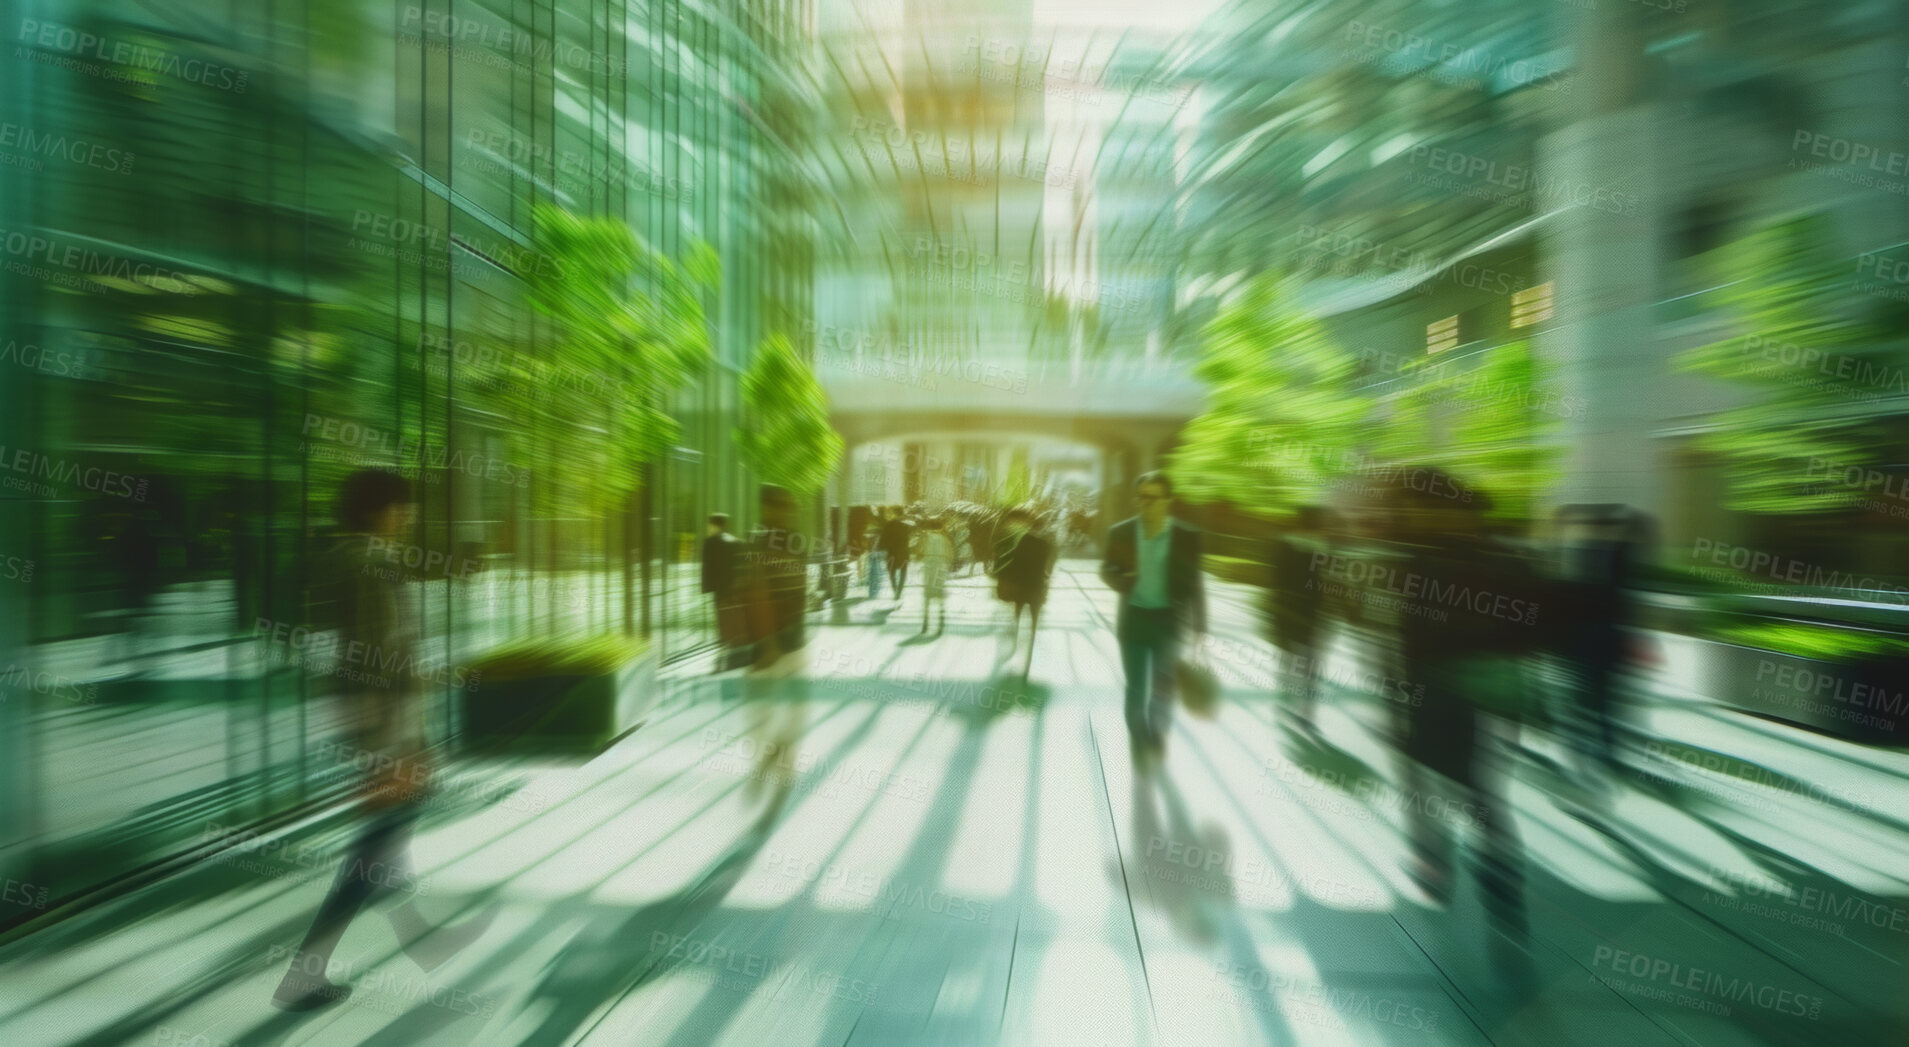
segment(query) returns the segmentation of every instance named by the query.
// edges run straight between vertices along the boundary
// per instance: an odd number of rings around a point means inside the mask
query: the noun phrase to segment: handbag
[[[1210,720],[1216,713],[1220,688],[1218,678],[1202,655],[1181,655],[1174,667],[1176,686],[1180,702],[1189,714]]]

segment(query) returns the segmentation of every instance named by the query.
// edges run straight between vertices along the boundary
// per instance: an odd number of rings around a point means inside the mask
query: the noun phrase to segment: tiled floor
[[[1286,730],[1252,655],[1214,663],[1229,687],[1215,719],[1179,718],[1161,771],[1139,776],[1129,761],[1108,601],[1086,562],[1065,562],[1024,684],[1002,637],[1006,620],[978,580],[957,579],[947,632],[922,638],[917,596],[850,606],[847,621],[813,628],[806,674],[745,702],[739,682],[685,671],[644,727],[587,766],[518,770],[502,789],[484,768],[461,769],[411,850],[426,915],[448,921],[494,908],[497,919],[474,945],[427,975],[398,949],[387,920],[368,912],[348,932],[329,973],[357,986],[350,1000],[312,1015],[281,1015],[265,1003],[341,855],[348,826],[333,818],[114,901],[0,951],[0,1044],[869,1044],[1698,1044],[1903,1042],[1909,931],[1903,765],[1893,757],[1750,720],[1664,687],[1632,721],[1644,737],[1691,739],[1773,773],[1756,779],[1689,768],[1635,747],[1627,775],[1589,775],[1568,748],[1534,729],[1507,745],[1496,803],[1512,813],[1526,874],[1530,937],[1520,942],[1493,928],[1467,876],[1448,909],[1433,908],[1405,874],[1405,808],[1467,798],[1412,796],[1388,740],[1387,702],[1335,686],[1314,739]],[[1255,651],[1247,593],[1216,586],[1216,634]],[[792,737],[796,778],[786,790],[755,776],[763,745]]]

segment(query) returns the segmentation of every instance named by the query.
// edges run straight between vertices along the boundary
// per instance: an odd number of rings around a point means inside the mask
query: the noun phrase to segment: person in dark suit
[[[383,895],[405,894],[405,899],[386,913],[404,951],[428,973],[482,933],[495,911],[480,914],[456,926],[434,930],[417,905],[418,883],[408,870],[409,842],[435,775],[426,726],[426,701],[417,679],[417,622],[407,577],[389,569],[380,550],[410,534],[416,508],[408,480],[383,470],[360,470],[346,479],[337,505],[341,536],[314,572],[338,630],[336,675],[342,683],[347,768],[369,767],[359,800],[359,832],[270,1002],[287,1011],[308,1011],[346,998],[352,987],[331,982],[327,974],[332,954],[349,925],[369,903]]]
[[[1488,535],[1489,497],[1440,469],[1424,469],[1431,482],[1404,492],[1396,526],[1407,576],[1425,580],[1406,601],[1398,625],[1407,678],[1424,688],[1422,700],[1408,709],[1405,777],[1410,796],[1441,797],[1439,808],[1415,805],[1407,829],[1412,855],[1406,872],[1432,902],[1443,907],[1453,894],[1453,828],[1467,828],[1480,844],[1475,856],[1487,914],[1499,928],[1521,940],[1527,930],[1520,843],[1498,785],[1504,769],[1489,766],[1488,734],[1514,740],[1526,694],[1521,662],[1540,651],[1551,621],[1538,617],[1548,601],[1531,565],[1509,546]],[[1465,492],[1463,500],[1435,492]]]
[[[1280,692],[1291,699],[1296,724],[1303,730],[1312,731],[1318,671],[1320,619],[1322,614],[1322,587],[1315,583],[1310,566],[1314,557],[1328,548],[1325,538],[1327,511],[1318,505],[1299,508],[1295,528],[1272,538],[1269,559],[1271,570],[1270,613],[1271,639],[1281,654]]]
[[[993,559],[993,576],[996,582],[998,598],[1014,606],[1010,651],[1018,640],[1019,622],[1023,610],[1030,611],[1030,628],[1028,653],[1023,672],[1024,679],[1031,668],[1034,641],[1055,558],[1053,544],[1032,529],[1034,515],[1025,508],[1017,507],[1007,511],[1002,521],[1003,529]]]
[[[753,660],[745,677],[745,696],[754,709],[750,730],[761,755],[744,793],[755,796],[767,784],[775,788],[764,819],[772,819],[792,790],[799,772],[798,747],[804,727],[807,686],[806,620],[809,573],[806,536],[800,531],[799,503],[790,490],[765,484],[760,489],[761,526],[754,536],[746,558],[747,570],[740,585],[748,601]]]
[[[1135,489],[1140,513],[1111,527],[1100,574],[1105,583],[1121,595],[1116,630],[1126,679],[1125,712],[1134,761],[1163,758],[1174,685],[1174,675],[1183,632],[1205,633],[1206,609],[1202,570],[1202,534],[1170,515],[1172,483],[1164,473],[1150,471],[1139,478]]]
[[[993,509],[983,508],[975,514],[969,522],[969,540],[974,563],[985,574],[992,574],[996,532],[996,518]]]
[[[885,553],[890,585],[897,603],[901,601],[903,588],[906,582],[914,529],[912,522],[905,516],[901,506],[890,506],[888,519],[880,533],[880,546]]]
[[[717,662],[717,672],[739,667],[747,656],[748,630],[746,619],[746,603],[738,592],[737,579],[738,562],[744,549],[743,542],[729,531],[730,521],[726,513],[709,516],[701,563],[701,591],[711,596],[715,611],[721,650]]]
[[[1572,624],[1559,639],[1564,664],[1569,670],[1581,711],[1584,749],[1600,758],[1606,768],[1618,768],[1619,723],[1615,713],[1615,674],[1627,650],[1627,628],[1634,616],[1631,592],[1649,522],[1641,513],[1621,505],[1573,505],[1560,508],[1555,516],[1561,531],[1566,532],[1560,552],[1562,575],[1555,587],[1561,603],[1559,618]]]

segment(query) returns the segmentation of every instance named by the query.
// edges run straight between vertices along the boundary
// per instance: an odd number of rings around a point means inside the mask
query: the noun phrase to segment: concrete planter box
[[[642,655],[612,671],[593,674],[554,673],[503,680],[482,680],[463,696],[463,745],[467,752],[484,754],[594,756],[635,727],[654,704],[657,694],[655,650],[647,648]]]
[[[1868,744],[1909,745],[1909,660],[1898,656],[1855,657],[1845,661],[1830,661],[1710,640],[1692,638],[1700,652],[1702,693],[1734,708]]]

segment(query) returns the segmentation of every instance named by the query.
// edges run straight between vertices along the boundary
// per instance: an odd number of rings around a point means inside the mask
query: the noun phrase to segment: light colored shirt
[[[1168,584],[1168,573],[1173,525],[1170,517],[1156,535],[1149,536],[1144,522],[1136,520],[1136,578],[1129,602],[1133,607],[1161,609],[1171,607]]]

